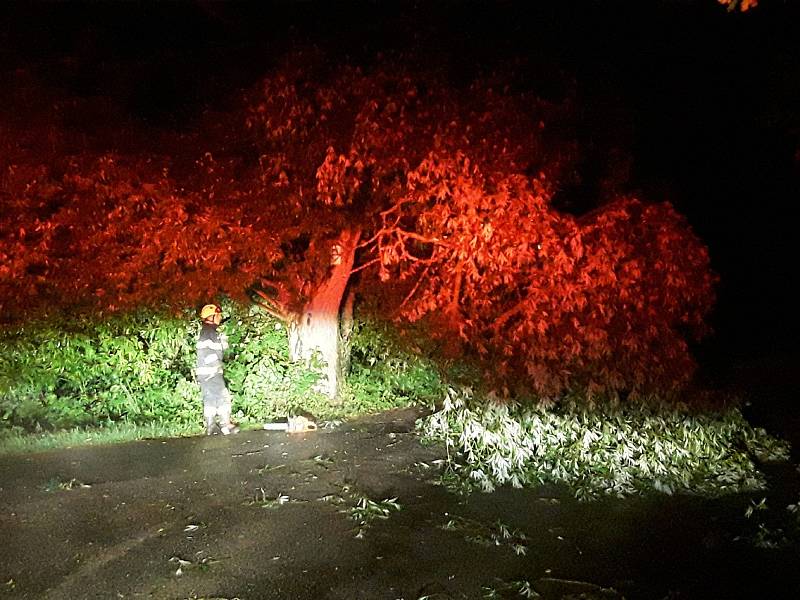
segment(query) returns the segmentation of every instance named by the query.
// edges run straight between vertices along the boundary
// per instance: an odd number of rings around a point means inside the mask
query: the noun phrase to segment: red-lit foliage
[[[409,175],[407,195],[384,214],[385,227],[379,231],[377,242],[382,261],[382,279],[412,279],[415,283],[399,309],[406,318],[417,319],[434,312],[461,336],[464,344],[490,359],[495,372],[508,376],[524,372],[541,393],[552,393],[577,384],[594,391],[614,390],[648,391],[670,389],[685,383],[693,371],[686,338],[699,339],[706,331],[704,319],[713,303],[713,281],[707,251],[669,204],[646,205],[635,199],[621,199],[579,219],[550,209],[546,187],[537,182],[514,175],[491,182],[462,156],[452,161],[427,160]],[[413,221],[419,228],[409,233],[394,224]],[[424,244],[419,245],[419,231],[424,231]]]
[[[0,276],[3,298],[1,307],[6,316],[21,318],[51,311],[110,312],[148,305],[158,309],[178,307],[227,291],[242,293],[261,271],[262,265],[270,260],[268,245],[253,245],[254,237],[271,235],[261,221],[256,199],[229,194],[223,203],[209,202],[207,193],[178,188],[158,164],[149,161],[105,156],[72,160],[70,164],[36,168],[12,167],[5,180]]]
[[[729,11],[733,11],[739,8],[740,11],[744,12],[750,9],[758,6],[758,0],[718,0],[719,3],[726,6]]]
[[[208,129],[179,156],[161,159],[132,156],[81,156],[48,165],[4,164],[0,253],[0,309],[7,318],[24,319],[47,310],[122,310],[142,305],[167,308],[202,302],[220,293],[241,297],[255,285],[261,305],[287,321],[295,357],[306,357],[315,347],[335,363],[343,296],[359,271],[373,272],[396,297],[397,314],[412,321],[431,316],[493,365],[499,376],[522,377],[544,394],[577,385],[595,389],[660,390],[680,385],[691,371],[686,335],[701,336],[713,298],[707,251],[672,207],[623,198],[578,219],[551,209],[552,194],[571,166],[575,146],[552,126],[567,109],[483,81],[456,90],[435,77],[386,63],[367,71],[348,67],[330,68],[314,54],[293,56],[247,96],[245,116]]]

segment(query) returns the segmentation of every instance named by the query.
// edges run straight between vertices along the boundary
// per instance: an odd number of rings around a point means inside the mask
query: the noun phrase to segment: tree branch
[[[403,300],[396,310],[396,313],[399,313],[403,307],[414,295],[430,269],[432,265],[428,265],[425,269],[420,277],[418,278],[416,283],[409,294]]]
[[[352,275],[373,265],[380,262],[380,258],[374,258],[359,266],[351,270],[350,273]]]
[[[254,302],[269,314],[278,319],[284,322],[288,322],[288,315],[285,310],[276,303],[275,300],[266,295],[262,290],[255,290],[255,294],[259,296],[262,300],[254,300]]]

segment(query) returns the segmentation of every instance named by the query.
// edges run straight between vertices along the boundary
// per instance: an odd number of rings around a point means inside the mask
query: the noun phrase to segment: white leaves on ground
[[[263,488],[257,488],[255,492],[255,498],[246,504],[251,505],[255,505],[264,508],[273,508],[281,506],[292,501],[290,497],[279,492],[275,497],[271,497]]]
[[[519,597],[526,598],[530,600],[541,598],[541,595],[536,591],[528,580],[521,580],[505,581],[497,579],[494,585],[490,586],[482,586],[482,598],[485,600],[492,600],[513,597]]]
[[[203,551],[196,553],[196,560],[193,561],[185,559],[177,555],[174,555],[167,561],[173,564],[177,564],[178,567],[174,575],[179,577],[183,575],[185,570],[192,569],[196,569],[203,572],[208,570],[212,564],[219,562],[219,561],[209,556],[203,556],[204,552]]]
[[[366,497],[361,497],[357,502],[355,506],[349,509],[350,518],[364,525],[369,523],[376,518],[387,519],[392,510],[399,511],[401,507],[397,502],[397,497],[376,502]]]
[[[622,497],[654,490],[665,494],[692,493],[712,496],[763,489],[766,480],[753,460],[787,460],[790,448],[787,443],[749,425],[737,408],[728,408],[718,411],[693,411],[683,405],[669,405],[652,400],[630,405],[596,403],[590,407],[578,397],[564,398],[559,404],[541,403],[523,406],[474,399],[471,389],[450,387],[439,411],[417,423],[427,438],[444,443],[449,452],[443,482],[458,491],[491,491],[498,485],[510,484],[516,487],[546,483],[563,483],[572,487],[577,499],[586,500],[605,495]]]
[[[371,526],[372,522],[376,519],[388,519],[392,511],[399,511],[402,507],[397,501],[397,497],[386,499],[379,501],[374,501],[364,496],[353,495],[352,497],[355,501],[355,505],[349,508],[339,511],[348,514],[350,518],[358,523],[358,530],[354,538],[363,540],[366,529]]]
[[[455,531],[461,533],[466,540],[484,546],[509,546],[516,555],[526,555],[528,548],[528,539],[525,533],[498,520],[490,525],[486,525],[476,520],[456,515],[452,515],[441,527],[444,531]]]
[[[51,492],[59,490],[72,490],[77,488],[86,489],[91,488],[91,485],[82,482],[74,478],[68,479],[62,479],[58,477],[53,477],[44,484],[43,489],[48,492]]]

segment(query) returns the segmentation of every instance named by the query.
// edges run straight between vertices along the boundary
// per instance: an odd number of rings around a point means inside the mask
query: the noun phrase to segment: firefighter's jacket
[[[223,352],[229,347],[225,335],[217,331],[217,327],[204,323],[197,342],[197,355],[196,372],[197,380],[200,385],[211,380],[217,376],[221,377],[223,373]]]

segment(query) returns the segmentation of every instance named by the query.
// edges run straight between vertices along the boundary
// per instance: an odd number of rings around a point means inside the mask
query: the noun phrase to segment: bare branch
[[[269,314],[278,319],[285,322],[288,321],[288,315],[286,311],[276,303],[274,299],[269,297],[262,290],[255,290],[255,293],[262,299],[253,301]]]
[[[399,313],[405,305],[414,295],[418,289],[420,285],[425,278],[431,267],[429,264],[425,269],[420,277],[418,278],[416,283],[410,292],[403,300],[396,310],[396,313]]]
[[[525,299],[507,310],[494,320],[492,324],[492,328],[495,332],[499,331],[504,327],[506,322],[521,312],[527,307],[528,303]]]
[[[380,262],[380,258],[375,258],[351,270],[350,274],[352,275],[373,265]]]

